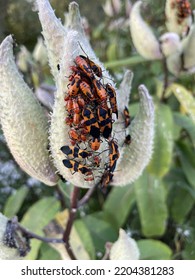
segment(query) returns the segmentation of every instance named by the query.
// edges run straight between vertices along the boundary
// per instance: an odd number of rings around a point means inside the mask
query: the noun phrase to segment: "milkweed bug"
[[[67,159],[65,159],[61,162],[63,162],[64,166],[68,168],[72,171],[75,171],[72,174],[72,175],[76,173],[77,172],[79,172],[83,174],[87,174],[88,172],[88,174],[92,172],[91,169],[86,166],[83,165],[73,160]]]
[[[95,78],[90,67],[90,66],[85,59],[80,56],[77,56],[75,59],[75,63],[87,76],[91,78]]]
[[[80,114],[76,113],[73,113],[73,121],[74,125],[78,125],[80,122]]]
[[[119,153],[118,144],[117,145],[116,141],[112,140],[108,142],[109,148],[109,171],[113,173],[116,167],[116,164],[118,159],[120,155]]]
[[[89,142],[90,148],[95,151],[97,151],[100,147],[100,137],[96,138],[92,138]]]
[[[105,170],[105,171],[102,176],[101,179],[100,184],[100,188],[104,189],[105,188],[106,188],[111,181],[113,177],[113,175],[109,170]]]
[[[70,99],[69,99],[66,101],[66,105],[65,106],[68,112],[70,113],[72,111],[73,107],[73,101],[71,97]]]
[[[97,121],[97,120],[92,112],[89,108],[84,108],[82,112],[82,115],[85,122],[85,127],[91,136],[95,138],[99,138],[100,134],[100,130],[99,125]]]
[[[131,120],[128,108],[125,106],[125,109],[123,111],[125,123],[125,128],[126,128],[130,125],[131,121]]]
[[[98,97],[101,101],[103,101],[107,100],[107,93],[105,89],[100,81],[94,78],[93,77],[92,81],[96,91],[96,93]]]
[[[69,136],[71,140],[76,141],[80,141],[80,138],[78,133],[77,133],[75,129],[71,128],[69,132]]]
[[[88,64],[92,70],[94,74],[100,78],[102,78],[102,70],[100,66],[96,64],[91,60],[89,58],[82,55],[79,56],[84,59]]]
[[[100,130],[104,138],[108,139],[111,135],[112,129],[112,122],[111,113],[111,109],[106,109],[102,107],[99,107],[97,110],[98,120],[100,121],[98,121],[100,128]]]
[[[109,99],[112,110],[112,112],[116,114],[116,115],[118,119],[118,110],[117,106],[116,93],[115,89],[109,84],[106,85],[106,90],[108,94]]]
[[[79,74],[75,74],[71,82],[68,87],[68,94],[71,96],[77,96],[78,93],[80,88],[79,87],[80,84],[82,80],[81,81],[81,76]]]
[[[95,100],[95,96],[93,95],[91,87],[87,82],[83,81],[80,83],[80,88],[82,92],[87,98],[91,100]]]
[[[83,98],[82,98],[80,94],[79,94],[77,98],[77,102],[78,102],[80,108],[83,108],[85,106],[85,102]]]
[[[73,99],[73,103],[72,108],[73,106],[73,111],[78,114],[79,112],[80,114],[80,110],[79,105],[76,99]]]
[[[62,146],[61,149],[61,151],[69,157],[72,156],[74,158],[83,158],[83,159],[88,157],[92,155],[92,153],[79,148],[78,147],[65,145],[66,146]]]
[[[73,118],[71,116],[67,116],[65,119],[66,124],[70,126],[71,126],[73,122]]]

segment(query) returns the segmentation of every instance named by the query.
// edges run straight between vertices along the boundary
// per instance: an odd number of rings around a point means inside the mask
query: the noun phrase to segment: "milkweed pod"
[[[57,181],[57,177],[55,173],[55,170],[50,160],[49,152],[47,148],[48,144],[48,123],[47,118],[42,108],[34,96],[33,93],[24,81],[17,69],[13,55],[13,40],[11,36],[8,36],[2,43],[0,47],[0,82],[1,86],[0,91],[0,116],[3,132],[10,150],[15,160],[23,170],[31,176],[39,180],[47,185],[55,185]]]
[[[135,240],[128,236],[126,232],[122,229],[120,229],[119,232],[119,237],[117,241],[112,245],[110,252],[110,260],[138,260],[140,255],[139,249],[137,245]]]
[[[142,56],[147,59],[153,60],[154,59],[161,59],[162,55],[160,49],[160,45],[152,30],[146,22],[142,18],[140,9],[142,4],[142,1],[137,1],[133,6],[130,15],[130,29],[133,42],[134,45],[138,53]]]

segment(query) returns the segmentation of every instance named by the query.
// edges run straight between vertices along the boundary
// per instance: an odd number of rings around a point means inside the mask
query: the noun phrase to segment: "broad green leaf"
[[[55,215],[58,211],[60,207],[59,203],[55,198],[51,197],[47,197],[40,200],[31,206],[25,214],[22,219],[21,224],[28,229],[33,232],[40,235],[43,235],[43,228],[48,224],[50,220],[54,218]],[[39,248],[41,244],[41,241],[33,239],[32,241],[31,239],[31,250],[27,256],[26,259],[36,259],[36,258],[38,254]]]
[[[82,220],[76,220],[74,223],[74,227],[80,238],[81,239],[84,246],[86,250],[90,256],[90,260],[91,258],[92,260],[96,258],[95,254],[95,250],[93,242],[89,231],[85,224],[84,224]]]
[[[167,89],[167,93],[169,92],[173,92],[173,93],[176,97],[187,114],[189,114],[194,123],[195,123],[195,99],[190,91],[189,91],[184,87],[178,84],[174,83],[175,84],[171,84],[171,86]]]
[[[83,221],[90,233],[95,247],[97,253],[103,253],[105,250],[105,246],[106,242],[113,242],[117,239],[118,233],[112,226],[111,224],[101,219],[96,218],[93,214],[92,215],[88,215],[84,217],[83,216]]]
[[[167,209],[165,193],[165,188],[161,180],[149,174],[145,171],[141,177],[134,183],[136,197],[142,229],[143,234],[148,237],[155,236],[162,236],[165,231],[166,227],[167,213]]]
[[[174,120],[174,122],[179,126],[183,128],[187,131],[191,138],[194,148],[195,148],[195,125],[194,123],[189,117],[176,112],[173,114]]]
[[[113,188],[108,197],[103,207],[103,211],[106,219],[110,222],[118,229],[123,225],[128,216],[133,204],[135,201],[135,195],[133,185],[128,185],[128,186],[121,188]],[[117,212],[116,209],[116,204],[117,206]]]
[[[182,167],[182,168],[187,179],[191,186],[195,189],[195,155],[194,150],[193,150],[188,146],[185,144],[180,142],[177,146],[177,153],[179,157]]]
[[[40,247],[39,254],[39,260],[61,260],[61,258],[58,252],[54,249],[48,244],[46,243],[42,243]]]
[[[155,123],[156,121],[155,129],[154,146],[154,150],[152,158],[147,168],[150,173],[157,176],[161,178],[162,177],[169,171],[171,164],[172,160],[173,148],[174,141],[173,140],[173,120],[172,113],[170,109],[167,105],[157,104],[155,110]]]
[[[188,188],[182,188],[177,185],[172,188],[170,196],[171,196],[171,199],[169,200],[170,208],[171,215],[175,222],[181,224],[183,223],[186,217],[191,210],[194,205],[195,201],[195,199],[188,190]]]
[[[21,207],[29,191],[29,190],[26,186],[22,186],[13,194],[9,197],[5,205],[4,211],[4,215],[10,218],[17,214]]]
[[[146,240],[141,240],[137,241],[137,244],[140,251],[140,259],[143,260],[170,260],[172,255],[172,252],[170,248],[166,244],[162,242],[157,240],[148,239]]]

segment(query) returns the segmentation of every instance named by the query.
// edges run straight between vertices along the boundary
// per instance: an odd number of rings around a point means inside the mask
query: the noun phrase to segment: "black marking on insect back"
[[[103,133],[102,133],[104,138],[108,139],[111,135],[112,129],[112,127],[106,126],[105,127]]]
[[[66,159],[64,159],[63,162],[64,166],[68,168],[73,168],[73,166],[70,160]]]
[[[68,145],[64,146],[63,145],[60,149],[63,153],[67,155],[72,154],[72,151]]]
[[[91,136],[95,138],[99,138],[100,134],[100,129],[96,126],[92,125],[90,129],[90,132],[89,132]]]

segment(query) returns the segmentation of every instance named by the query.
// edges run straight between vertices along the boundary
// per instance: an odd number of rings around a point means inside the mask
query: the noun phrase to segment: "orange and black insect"
[[[91,110],[92,109],[86,108],[84,108],[82,112],[82,115],[85,122],[85,127],[91,136],[95,138],[99,138],[100,136],[100,130],[99,125],[96,118],[95,117]]]
[[[103,137],[107,139],[111,136],[112,128],[112,124],[111,109],[106,109],[100,106],[97,109],[98,121],[100,128],[100,132],[102,133]]]
[[[83,174],[90,174],[92,173],[91,169],[84,165],[77,162],[73,160],[68,159],[64,159],[63,162],[64,166],[68,168],[73,172],[72,174],[75,174],[77,172],[79,172]]]
[[[105,171],[102,176],[101,179],[100,184],[100,188],[104,189],[105,188],[108,186],[111,181],[113,177],[113,175],[109,170],[105,170]]]
[[[100,66],[96,64],[91,60],[89,58],[82,55],[79,56],[84,59],[88,64],[92,70],[94,74],[100,78],[102,78],[102,70]]]
[[[76,141],[80,141],[80,137],[77,131],[73,128],[71,128],[69,132],[69,136],[71,140]]]
[[[85,59],[81,56],[77,56],[75,59],[75,63],[79,69],[81,69],[88,77],[92,79],[93,78],[95,78],[93,74],[92,70],[90,66]]]
[[[118,119],[118,110],[116,96],[116,92],[115,90],[110,84],[106,84],[106,90],[108,94],[109,99],[112,111],[112,112],[116,114],[116,115]]]
[[[78,104],[80,108],[83,108],[85,105],[85,101],[81,95],[82,94],[78,94],[77,99]]]
[[[67,116],[65,119],[66,124],[70,126],[73,124],[73,120],[72,116]]]
[[[115,140],[112,140],[108,142],[109,148],[109,164],[108,168],[111,173],[113,173],[116,167],[116,164],[118,159],[120,155],[118,147],[118,145]]]
[[[92,153],[74,146],[70,146],[66,145],[64,146],[62,146],[60,150],[69,157],[72,156],[74,158],[83,158],[83,159],[88,157],[92,155]]]
[[[73,100],[74,99],[70,98],[66,101],[66,105],[65,106],[68,112],[70,113],[72,111],[73,107]]]
[[[80,89],[83,94],[89,99],[91,100],[95,100],[95,97],[92,91],[92,89],[90,85],[88,83],[84,81],[83,80],[80,84]]]
[[[97,97],[102,101],[106,101],[107,99],[107,93],[104,87],[100,81],[94,78],[92,80],[94,87],[96,91]]]
[[[80,88],[79,86],[82,80],[80,75],[79,74],[75,74],[72,80],[71,79],[71,83],[68,86],[68,95],[73,96],[77,96],[78,93]]]
[[[128,108],[125,106],[125,108],[123,112],[124,116],[125,124],[125,128],[126,128],[130,125],[131,121],[131,119]]]
[[[96,138],[92,137],[94,138],[90,139],[89,144],[90,148],[95,151],[97,151],[100,147],[101,142],[100,137]]]

